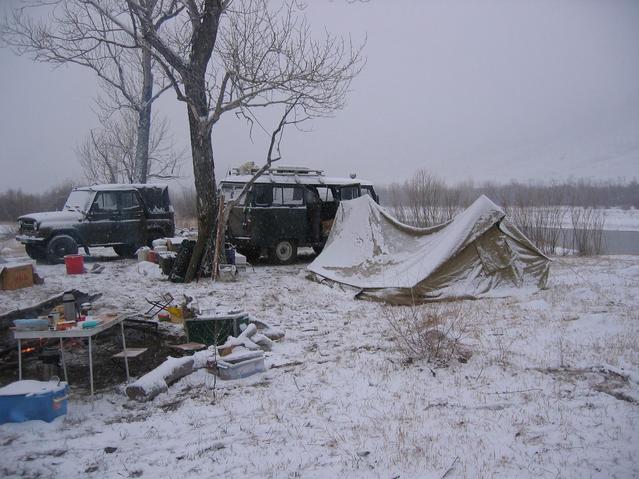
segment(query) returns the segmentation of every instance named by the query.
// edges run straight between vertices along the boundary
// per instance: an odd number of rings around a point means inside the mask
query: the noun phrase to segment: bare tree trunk
[[[147,48],[141,48],[142,60],[143,81],[142,90],[142,95],[140,107],[137,111],[138,115],[137,134],[137,140],[135,156],[135,181],[141,183],[146,183],[148,175],[149,151],[153,89],[153,79],[151,51]]]
[[[185,85],[185,92],[188,98],[192,98],[192,105],[187,107],[188,111],[194,178],[197,197],[198,237],[185,277],[185,282],[191,282],[198,271],[207,243],[211,240],[214,229],[217,200],[215,175],[214,170],[214,162],[210,129],[200,118],[207,118],[208,110],[205,93],[204,76],[193,80]],[[200,117],[195,115],[194,109],[196,109]]]
[[[219,21],[223,8],[221,0],[207,0],[193,34],[188,67],[180,72],[183,81],[185,95],[188,100],[188,114],[195,185],[197,197],[198,237],[185,277],[185,282],[191,282],[201,267],[202,259],[208,242],[212,240],[215,223],[217,204],[217,197],[210,124],[208,120],[209,111],[206,86],[206,71],[217,38]]]

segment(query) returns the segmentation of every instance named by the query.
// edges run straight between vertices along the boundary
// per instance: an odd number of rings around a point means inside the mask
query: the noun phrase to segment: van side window
[[[324,186],[318,186],[317,189],[319,196],[321,201],[326,202],[330,202],[334,201],[334,197],[332,189],[328,187]]]
[[[253,184],[253,192],[254,202],[256,206],[268,206],[272,203],[273,197],[273,189],[271,185],[259,184]]]
[[[298,206],[304,204],[303,196],[303,192],[302,188],[298,187],[290,187],[274,186],[273,189],[273,199],[272,204],[275,205]]]

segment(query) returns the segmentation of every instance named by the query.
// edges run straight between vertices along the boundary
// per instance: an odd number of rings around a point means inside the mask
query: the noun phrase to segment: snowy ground
[[[62,266],[37,266],[46,284],[23,290],[0,293],[0,310],[27,304],[71,287],[104,293],[102,307],[126,304],[132,312],[144,309],[144,296],[170,291],[175,297],[184,292],[197,297],[202,305],[240,305],[253,315],[281,326],[287,334],[267,356],[267,372],[241,380],[215,383],[213,376],[203,369],[182,380],[148,404],[134,403],[116,391],[101,391],[93,404],[75,389],[69,404],[69,414],[48,424],[37,421],[0,426],[0,477],[164,477],[171,478],[214,477],[405,478],[478,477],[634,477],[639,476],[639,348],[639,257],[561,258],[551,266],[550,289],[521,297],[463,302],[464,314],[474,326],[466,342],[474,353],[469,361],[442,368],[421,361],[406,364],[389,332],[386,306],[352,299],[349,293],[305,280],[304,263],[283,267],[259,266],[236,283],[177,285],[161,280],[153,271],[130,260],[106,262],[102,275],[65,276]]]
[[[604,209],[605,223],[605,229],[609,230],[630,231],[639,231],[639,209],[627,209],[627,210],[616,208]]]

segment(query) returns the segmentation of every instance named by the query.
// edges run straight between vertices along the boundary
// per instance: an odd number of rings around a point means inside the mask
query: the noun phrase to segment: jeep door
[[[97,192],[87,216],[87,222],[83,223],[80,229],[84,240],[88,246],[107,245],[119,243],[117,228],[119,217],[117,192],[111,191],[101,191]]]

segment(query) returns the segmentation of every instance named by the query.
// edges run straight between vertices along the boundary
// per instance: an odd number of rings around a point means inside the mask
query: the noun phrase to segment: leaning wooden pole
[[[213,256],[212,278],[214,281],[217,279],[221,255],[223,235],[225,229],[224,206],[225,202],[224,195],[220,194],[218,198],[218,202],[217,225]]]

